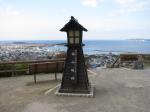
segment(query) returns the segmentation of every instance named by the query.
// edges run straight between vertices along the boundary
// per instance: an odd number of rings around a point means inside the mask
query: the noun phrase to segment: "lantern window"
[[[73,37],[74,35],[74,33],[71,29],[69,32],[69,37]]]
[[[69,38],[70,45],[71,44],[75,43],[74,42],[74,38]]]
[[[79,38],[75,38],[75,43],[78,44],[79,44]]]
[[[79,37],[79,31],[75,31],[75,37]]]

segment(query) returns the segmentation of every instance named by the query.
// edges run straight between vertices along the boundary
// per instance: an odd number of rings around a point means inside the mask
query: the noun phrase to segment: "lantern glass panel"
[[[79,37],[79,31],[75,31],[75,37]]]
[[[74,33],[71,29],[69,32],[69,37],[73,37],[74,36],[73,32]]]
[[[75,38],[75,43],[78,44],[79,44],[79,38]]]
[[[70,45],[71,44],[73,44],[74,43],[74,39],[73,38],[69,38]]]

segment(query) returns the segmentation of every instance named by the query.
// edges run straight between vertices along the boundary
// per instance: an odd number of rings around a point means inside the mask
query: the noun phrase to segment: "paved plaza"
[[[96,68],[98,69],[92,70],[89,74],[91,84],[95,86],[95,94],[94,98],[80,97],[55,96],[56,89],[54,88],[60,84],[61,74],[59,74],[59,80],[57,81],[54,80],[54,75],[38,75],[38,83],[36,84],[33,83],[33,76],[25,76],[5,78],[0,78],[0,112],[149,112],[150,110],[150,69],[140,70],[133,70],[121,68],[117,69],[102,69]]]

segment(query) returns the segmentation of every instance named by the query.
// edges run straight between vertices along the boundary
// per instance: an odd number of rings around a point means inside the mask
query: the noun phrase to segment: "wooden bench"
[[[120,54],[116,60],[109,66],[107,66],[111,68],[118,67],[126,67],[136,69],[143,69],[144,68],[143,61],[143,55],[141,54]]]
[[[142,54],[120,54],[120,64],[125,63],[132,63],[133,64],[131,68],[136,69],[143,69],[143,58]]]
[[[36,74],[43,73],[54,73],[55,75],[55,80],[57,80],[57,74],[58,72],[62,72],[63,70],[64,65],[64,61],[57,61],[55,62],[49,62],[37,63],[29,64],[29,74],[33,74],[34,76],[34,82],[36,83],[37,82],[36,79]]]

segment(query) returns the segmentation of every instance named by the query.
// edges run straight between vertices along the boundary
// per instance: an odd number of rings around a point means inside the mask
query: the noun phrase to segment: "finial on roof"
[[[71,18],[71,19],[75,19],[72,15]]]

